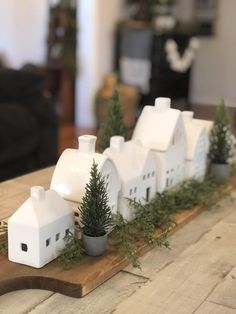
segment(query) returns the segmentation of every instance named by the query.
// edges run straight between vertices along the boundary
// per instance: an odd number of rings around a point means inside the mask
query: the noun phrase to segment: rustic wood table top
[[[194,313],[200,314],[205,313],[236,313],[236,191],[233,192],[211,208],[203,212],[197,217],[175,233],[170,238],[171,250],[155,248],[141,258],[142,266],[141,271],[128,266],[95,290],[83,298],[78,299],[65,296],[45,290],[24,290],[13,292],[0,296],[0,313],[11,314],[29,313],[33,314],[58,313],[95,313],[99,314],[104,313],[162,313],[185,314]],[[54,168],[50,167],[24,176],[0,183],[0,219],[7,219],[21,204],[29,196],[30,186],[35,185],[41,185],[49,189],[50,179]]]

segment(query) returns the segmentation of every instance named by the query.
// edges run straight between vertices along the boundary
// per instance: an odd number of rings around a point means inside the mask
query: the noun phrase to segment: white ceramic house
[[[182,115],[187,136],[187,149],[185,163],[185,179],[192,178],[192,177],[200,180],[204,179],[207,169],[208,158],[209,146],[209,132],[207,126],[204,126],[204,122],[201,124],[201,120],[197,120],[193,119],[193,112],[189,111],[183,111]]]
[[[8,222],[8,256],[10,261],[16,262],[38,268],[40,268],[54,259],[58,256],[61,249],[65,246],[65,242],[63,239],[70,231],[73,232],[74,228],[74,213],[69,207],[66,201],[59,196],[56,192],[51,190],[45,191],[43,187],[37,186],[31,188],[31,195],[10,218]]]
[[[85,187],[88,182],[89,184],[90,177],[90,173],[93,162],[93,159],[98,165],[98,169],[105,178],[107,185],[109,204],[114,214],[117,212],[118,193],[119,193],[121,186],[118,172],[113,161],[106,156],[95,152],[96,136],[88,135],[79,136],[79,149],[67,149],[63,152],[58,161],[51,180],[51,189],[56,191],[64,198],[70,201],[82,203],[82,199],[85,193]]]
[[[170,98],[157,98],[155,101],[155,106],[145,106],[139,118],[133,133],[133,139],[140,140],[143,145],[154,152],[156,162],[157,182],[157,191],[161,192],[165,189],[170,187],[182,181],[184,177],[184,166],[187,144],[187,140],[181,112],[179,110],[170,108]]]
[[[119,136],[113,136],[110,140],[110,147],[105,150],[104,154],[114,161],[119,173],[121,181],[121,191],[119,195],[119,200],[118,205],[119,211],[124,218],[129,221],[135,218],[133,209],[129,207],[128,202],[125,198],[131,198],[137,201],[141,201],[143,203],[150,200],[156,193],[156,171],[155,158],[153,154],[149,149],[144,147],[139,141],[134,140],[125,142],[123,137]]]

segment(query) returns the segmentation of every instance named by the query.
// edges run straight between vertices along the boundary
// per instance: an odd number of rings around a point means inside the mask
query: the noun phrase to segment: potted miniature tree
[[[231,131],[230,124],[228,116],[227,109],[223,100],[222,100],[220,104],[217,108],[216,118],[215,118],[213,126],[210,135],[210,147],[209,151],[210,167],[210,174],[216,178],[220,180],[225,181],[229,178],[230,172],[229,164],[228,162],[233,153],[233,137]]]
[[[115,135],[119,135],[125,137],[123,138],[127,139],[127,134],[128,134],[126,125],[123,121],[123,114],[122,109],[119,98],[119,94],[118,94],[117,90],[115,90],[112,96],[111,102],[109,106],[108,111],[107,117],[105,122],[101,127],[98,133],[98,149],[101,153],[102,152],[110,145],[110,138]]]
[[[111,225],[112,217],[111,209],[108,204],[108,197],[107,193],[105,180],[102,175],[98,170],[98,166],[93,160],[93,162],[90,174],[90,179],[89,183],[85,186],[85,192],[80,209],[81,213],[81,220],[82,238],[85,250],[88,255],[93,256],[97,256],[101,255],[105,252],[106,248],[107,240],[107,233]]]

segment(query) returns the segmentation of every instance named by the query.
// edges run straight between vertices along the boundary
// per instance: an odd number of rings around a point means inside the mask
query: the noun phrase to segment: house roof
[[[196,150],[198,146],[198,142],[203,138],[204,143],[202,144],[206,146],[206,151],[208,150],[209,146],[209,133],[212,126],[212,121],[203,120],[199,119],[193,119],[193,112],[191,111],[183,111],[182,114],[185,129],[187,137],[187,146],[186,159],[191,160],[193,159],[196,152]]]
[[[154,106],[145,106],[139,118],[135,128],[132,138],[140,140],[143,145],[151,149],[161,151],[166,151],[170,145],[175,129],[176,125],[181,117],[181,113],[179,110],[170,108],[169,105],[158,108],[158,102],[159,98],[157,98]],[[160,99],[165,99],[164,97]]]
[[[128,180],[131,180],[143,174],[143,170],[148,158],[153,158],[149,156],[152,155],[150,149],[144,147],[139,141],[135,140],[124,142],[124,138],[120,136],[112,136],[110,147],[105,150],[104,154],[109,157],[113,160],[117,168],[120,175],[122,181],[125,182]],[[154,158],[153,161],[155,163]]]
[[[115,164],[106,156],[98,153],[87,154],[79,152],[79,150],[75,149],[66,149],[62,154],[57,163],[52,179],[51,184],[51,188],[55,190],[62,196],[66,199],[77,202],[81,202],[85,192],[85,185],[89,182],[90,178],[90,173],[93,162],[93,159],[98,165],[98,169],[100,172],[105,163],[109,163],[111,167],[113,167],[116,172]],[[118,180],[118,173],[117,178]]]
[[[47,225],[56,221],[66,216],[71,215],[73,216],[73,213],[66,201],[59,196],[55,191],[51,190],[46,191],[46,193],[42,187],[31,187],[31,195],[18,209],[10,218],[8,223],[12,222],[19,223],[23,225],[32,227],[37,228]],[[42,194],[40,197],[35,196],[33,192],[35,190]]]
[[[209,135],[211,130],[212,129],[213,123],[213,121],[206,120],[200,119],[194,119],[195,124],[197,124],[205,128],[208,133]]]

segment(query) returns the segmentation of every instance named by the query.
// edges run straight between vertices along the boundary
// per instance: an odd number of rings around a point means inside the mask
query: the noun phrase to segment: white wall
[[[94,100],[95,94],[101,85],[104,75],[112,70],[113,57],[114,53],[113,49],[114,39],[114,31],[116,26],[116,22],[121,18],[122,6],[123,0],[79,0],[78,19],[78,47],[77,51],[78,69],[78,73],[76,85],[76,123],[81,127],[89,128],[95,126],[94,109]]]
[[[17,68],[21,66],[26,62],[41,63],[45,60],[46,52],[46,40],[48,25],[48,0],[19,0],[0,0],[0,52],[6,55],[11,65]]]
[[[192,75],[191,94],[191,102],[197,104],[218,104],[221,97],[224,98],[228,106],[236,107],[236,90],[235,86],[236,78],[236,18],[235,14],[236,10],[236,0],[219,0],[218,14],[217,21],[216,33],[214,37],[210,37],[202,38],[201,42],[201,46],[197,56]]]

